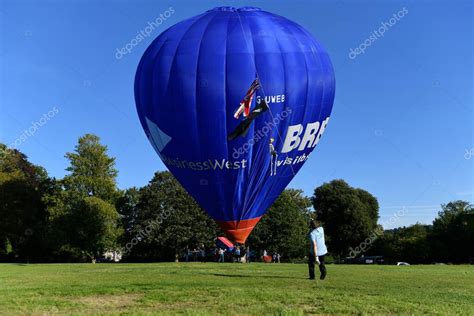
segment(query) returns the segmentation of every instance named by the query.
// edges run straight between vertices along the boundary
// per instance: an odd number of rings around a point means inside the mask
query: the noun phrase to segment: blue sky
[[[150,180],[155,170],[165,169],[144,135],[135,110],[133,84],[136,67],[145,49],[158,34],[175,23],[216,6],[257,6],[295,21],[304,26],[322,42],[330,53],[336,73],[337,91],[331,121],[318,148],[289,186],[302,189],[310,196],[316,186],[336,178],[343,178],[352,185],[366,189],[377,197],[381,208],[380,215],[385,227],[431,222],[439,210],[440,204],[459,199],[474,201],[473,174],[474,152],[473,129],[473,40],[474,18],[472,1],[227,1],[43,1],[6,1],[0,3],[0,142],[11,144],[36,122],[45,123],[17,146],[34,163],[44,166],[52,176],[63,177],[68,163],[63,154],[73,150],[79,136],[88,133],[97,134],[108,147],[110,155],[116,157],[119,187],[142,186]],[[148,37],[120,59],[115,58],[116,49],[124,46],[152,21],[170,7],[176,11]],[[376,30],[401,10],[407,12],[360,54],[350,59],[350,50],[358,47]],[[404,216],[392,217],[405,206]],[[40,120],[49,111],[51,118]]]

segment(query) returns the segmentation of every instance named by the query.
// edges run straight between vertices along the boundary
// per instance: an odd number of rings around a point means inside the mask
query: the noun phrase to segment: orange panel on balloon
[[[218,225],[224,230],[231,240],[243,244],[255,226],[262,217],[237,221],[217,221]]]

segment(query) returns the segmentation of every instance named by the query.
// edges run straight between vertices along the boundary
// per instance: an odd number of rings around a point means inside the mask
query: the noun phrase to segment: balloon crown
[[[220,7],[216,7],[210,10],[207,11],[229,11],[233,12],[238,11],[261,11],[261,9],[257,7],[255,7],[247,6],[238,8],[230,6],[224,6]]]

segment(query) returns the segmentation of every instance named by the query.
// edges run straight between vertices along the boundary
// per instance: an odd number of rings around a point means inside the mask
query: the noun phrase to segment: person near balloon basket
[[[218,262],[221,263],[221,262],[224,263],[225,261],[225,256],[224,258],[225,250],[221,248],[219,248],[218,253],[219,254],[219,258]]]
[[[238,245],[235,249],[234,254],[233,262],[240,262],[241,251],[239,246]]]

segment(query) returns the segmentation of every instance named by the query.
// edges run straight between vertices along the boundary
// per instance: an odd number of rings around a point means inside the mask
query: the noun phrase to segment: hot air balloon
[[[219,7],[173,25],[158,36],[145,51],[138,66],[135,79],[135,97],[138,114],[147,137],[167,168],[205,211],[214,219],[233,241],[243,243],[259,220],[300,169],[318,143],[327,126],[335,94],[334,72],[327,52],[315,38],[301,26],[281,16],[252,7]]]

